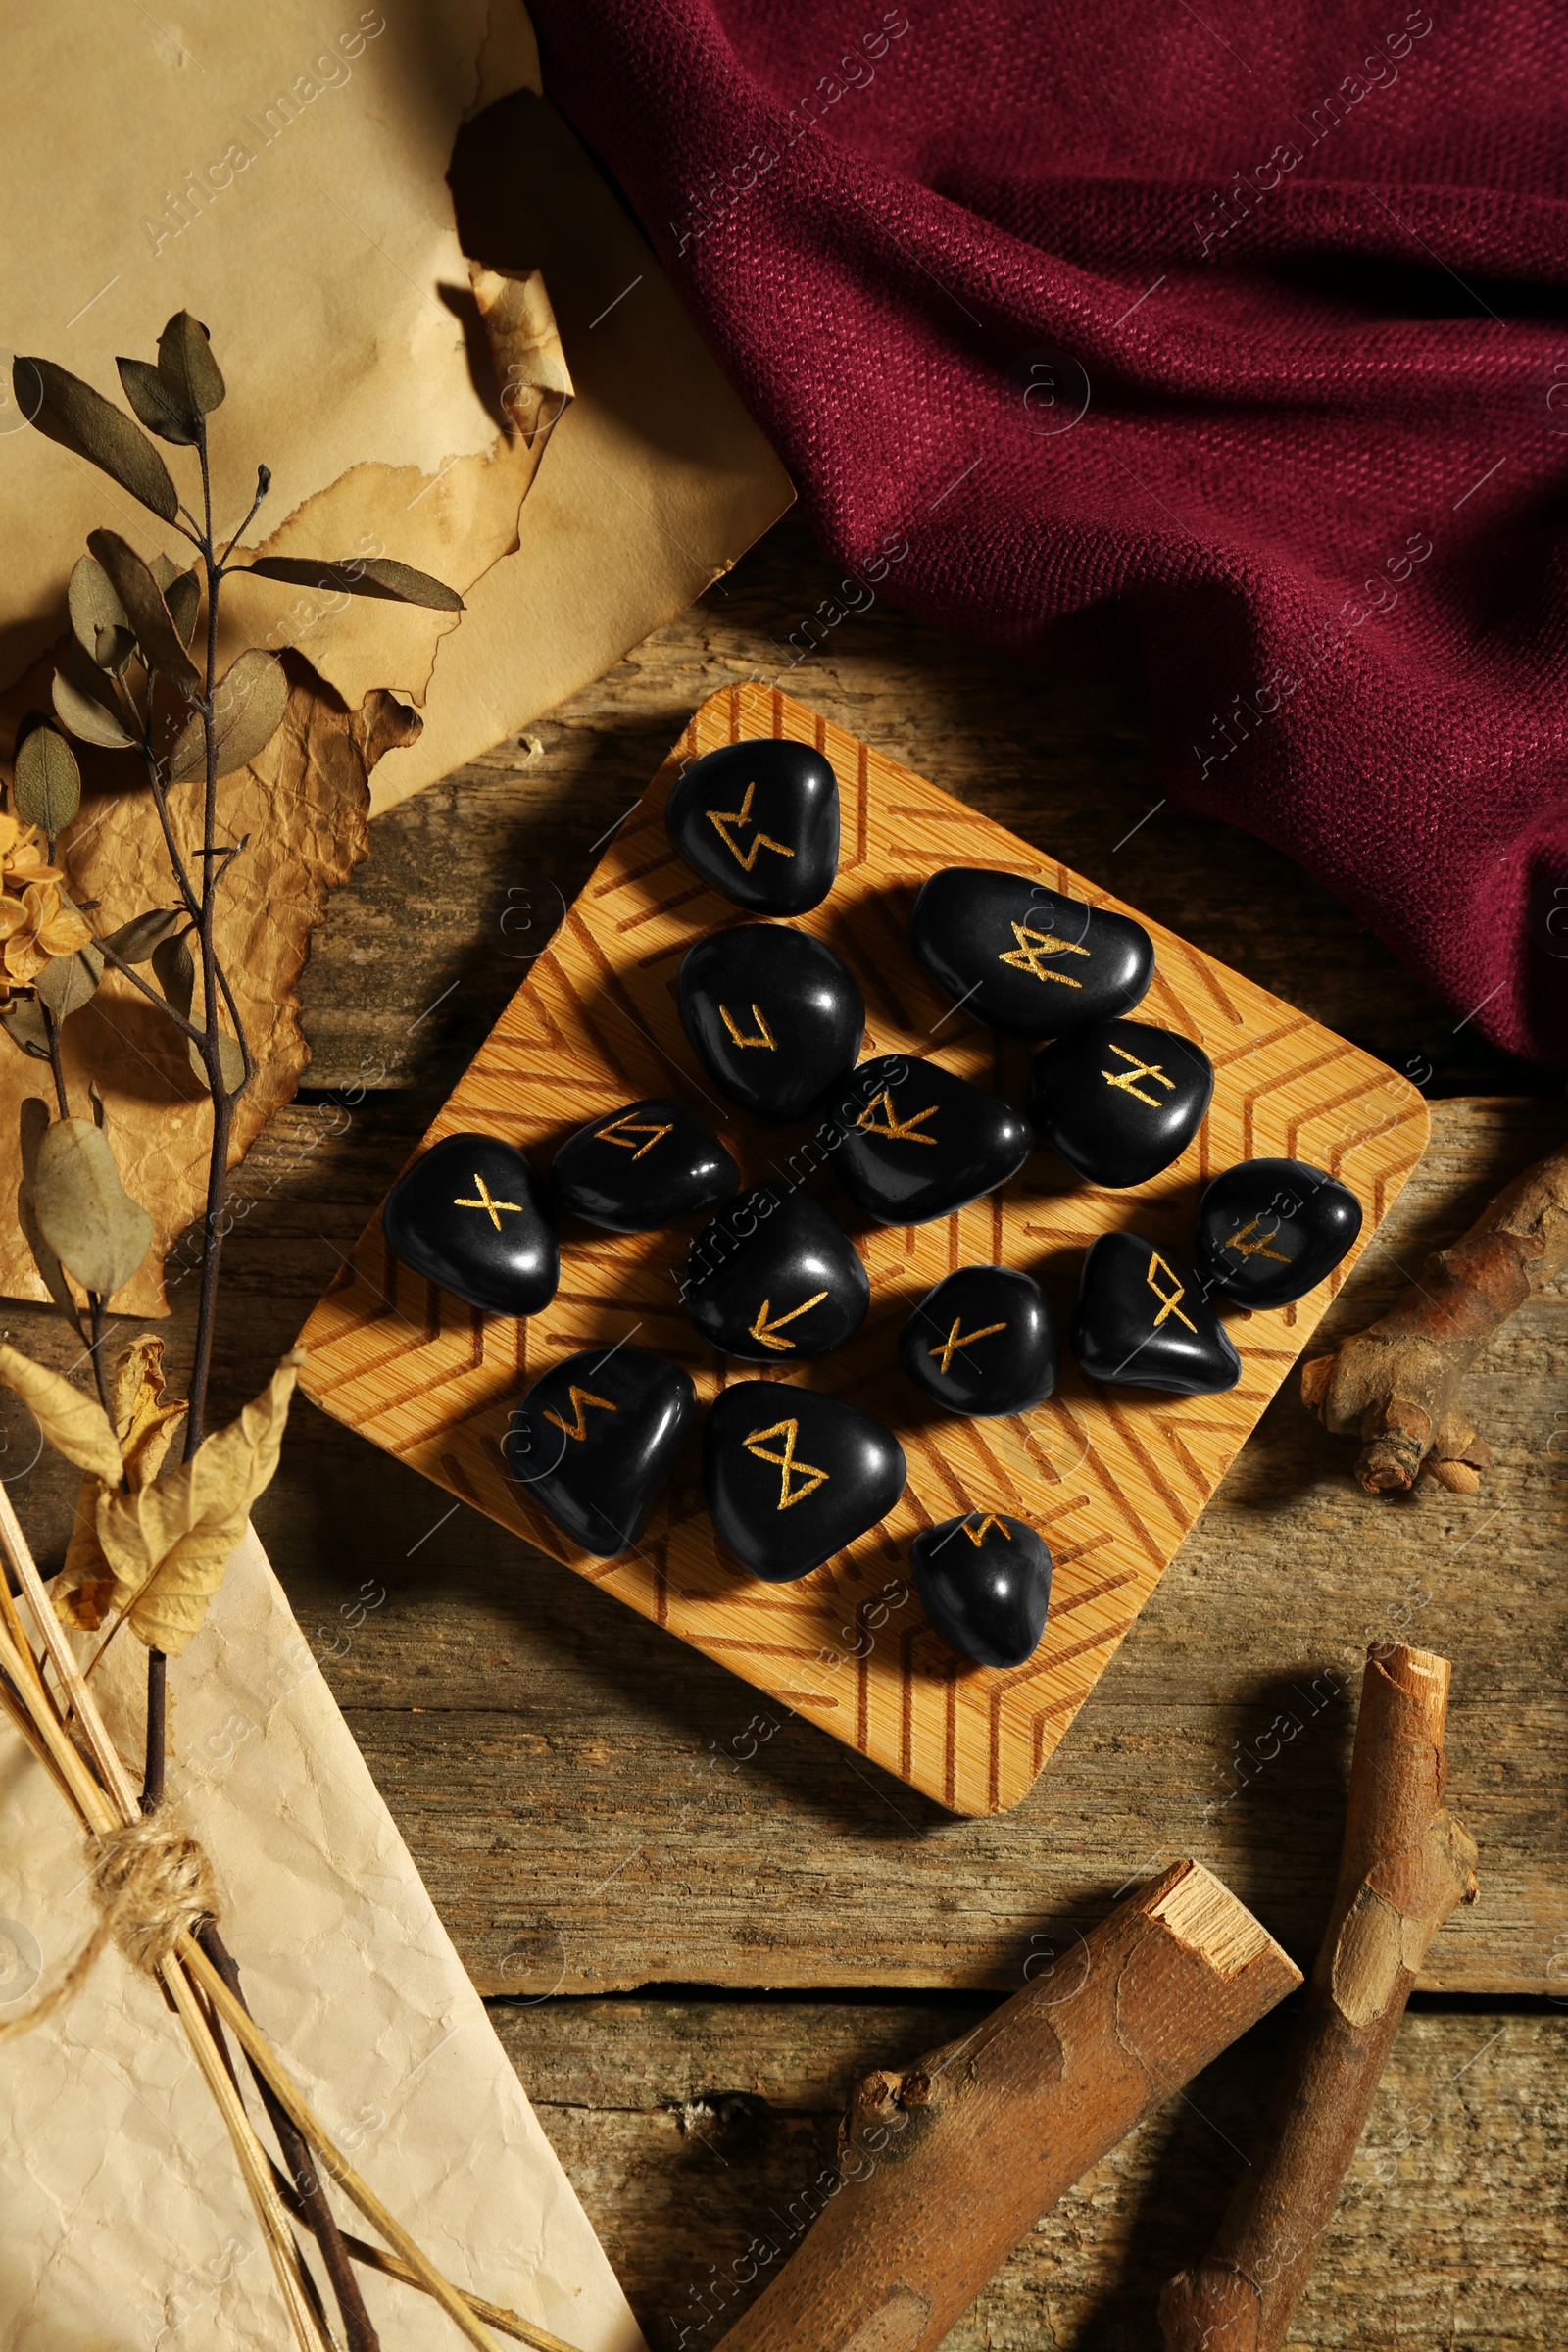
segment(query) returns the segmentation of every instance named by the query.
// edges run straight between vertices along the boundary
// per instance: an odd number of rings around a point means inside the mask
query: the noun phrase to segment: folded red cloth
[[[1059,616],[1115,597],[1136,614],[1151,679],[1156,760],[1172,804],[1245,825],[1300,858],[1496,1044],[1547,1060],[1568,1060],[1568,612],[1561,532],[1568,474],[1568,14],[1550,1],[1278,0],[1264,12],[1218,0],[1129,11],[1106,0],[533,0],[549,90],[621,183],[713,348],[791,470],[829,548],[908,608],[1027,660]]]

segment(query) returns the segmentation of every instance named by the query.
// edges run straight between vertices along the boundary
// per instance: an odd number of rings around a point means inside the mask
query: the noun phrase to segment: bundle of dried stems
[[[314,2230],[334,2274],[319,2222],[321,2173],[336,2183],[384,2240],[389,2252],[334,2231],[345,2255],[433,2297],[469,2343],[497,2352],[491,2328],[544,2352],[571,2352],[562,2340],[512,2313],[457,2288],[441,2275],[332,2142],[247,2010],[208,1909],[211,1880],[203,1858],[169,1811],[145,1817],[87,1682],[53,1609],[8,1495],[0,1486],[0,1539],[40,1640],[36,1647],[18,1599],[0,1578],[0,1705],[82,1826],[104,1923],[66,1979],[5,2032],[24,2031],[73,1992],[105,1942],[113,1940],[159,1977],[223,2120],[268,2247],[295,2342],[306,2352],[321,2352],[336,2341],[291,2228],[291,2217]],[[282,2164],[270,2156],[246,2108],[223,2030],[243,2050],[277,2134]],[[338,2291],[347,2339],[356,2352],[377,2341],[354,2287],[355,2318]],[[293,2140],[313,2157],[305,2189]]]

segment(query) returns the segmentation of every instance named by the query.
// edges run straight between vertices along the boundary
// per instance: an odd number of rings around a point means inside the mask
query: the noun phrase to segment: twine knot
[[[155,1973],[173,1951],[180,1935],[219,1915],[219,1900],[211,1864],[200,1845],[170,1811],[163,1809],[86,1840],[92,1864],[89,1886],[102,1914],[98,1934],[113,1941],[134,1968]]]
[[[79,1991],[104,1949],[112,1941],[135,1969],[155,1974],[174,1950],[180,1936],[220,1913],[216,1882],[206,1853],[170,1809],[162,1808],[148,1816],[87,1838],[89,1887],[100,1914],[92,1934],[57,1984],[20,2015],[0,2023],[0,2039],[39,2024]]]

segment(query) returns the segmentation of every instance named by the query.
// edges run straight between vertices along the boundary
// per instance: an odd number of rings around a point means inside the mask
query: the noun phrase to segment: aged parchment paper
[[[469,598],[473,619],[236,582],[233,622],[275,648],[294,643],[353,708],[377,686],[423,704],[427,725],[417,757],[390,760],[372,806],[387,806],[568,695],[692,600],[790,503],[789,480],[704,347],[636,229],[547,104],[489,118],[484,172],[458,226],[446,176],[459,127],[512,93],[538,93],[537,50],[519,0],[399,0],[323,16],[316,0],[271,0],[265,11],[193,0],[175,18],[112,0],[61,0],[9,25],[0,109],[0,181],[9,232],[5,343],[52,357],[117,398],[116,353],[148,356],[164,319],[183,305],[206,322],[232,388],[216,420],[218,513],[240,522],[262,459],[274,474],[249,552],[394,555],[438,574]],[[10,558],[0,584],[0,686],[15,678],[58,632],[66,575],[90,527],[107,520],[145,553],[181,554],[183,542],[86,466],[29,429],[6,383],[0,390],[0,514]],[[544,272],[577,395],[540,449],[507,437],[467,260]],[[431,675],[438,651],[467,634],[462,655]],[[551,505],[525,498],[537,464]]]
[[[171,1670],[174,1792],[214,1862],[224,1899],[223,1933],[240,1965],[248,1998],[317,2111],[360,2171],[454,2281],[528,2317],[585,2352],[641,2352],[642,2338],[596,2237],[491,2028],[253,1532],[247,1532],[204,1629]],[[0,2342],[11,2352],[201,2352],[214,2345],[283,2349],[288,2335],[223,2127],[157,1989],[111,1951],[68,2012],[7,2044],[0,2070],[0,2128],[7,2226],[0,2235]],[[0,2016],[72,1958],[91,1927],[79,1838],[61,1800],[17,1735],[0,1729]],[[361,2273],[385,2352],[420,2352],[458,2340],[449,2321],[413,2289]],[[141,1646],[122,1637],[104,1669],[119,1678],[108,1720],[123,1754],[139,1749]],[[375,1587],[348,1593],[318,1645],[375,1640]]]

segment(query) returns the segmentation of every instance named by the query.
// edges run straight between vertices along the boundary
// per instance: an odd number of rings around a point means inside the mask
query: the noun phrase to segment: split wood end
[[[1245,1905],[1212,1873],[1195,1861],[1187,1861],[1175,1883],[1156,1894],[1148,1911],[1184,1946],[1200,1954],[1223,1980],[1229,1980],[1265,1955],[1271,1955],[1293,1984],[1301,1983],[1301,1972]]]

